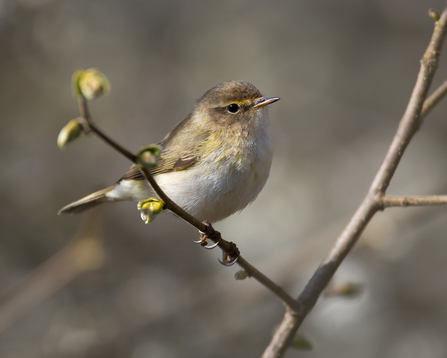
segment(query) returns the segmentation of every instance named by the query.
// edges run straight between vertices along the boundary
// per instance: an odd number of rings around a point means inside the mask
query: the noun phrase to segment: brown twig
[[[225,240],[221,237],[221,233],[206,225],[193,216],[188,213],[180,207],[167,196],[157,183],[154,178],[146,168],[139,166],[141,172],[153,190],[165,204],[164,208],[171,211],[180,218],[202,232],[206,232],[211,229],[210,239],[217,243],[220,248],[228,255],[232,255],[234,252],[235,245]],[[237,263],[247,272],[248,276],[254,278],[281,299],[284,304],[290,309],[296,309],[299,303],[283,289],[254,267],[240,255],[237,258]],[[92,120],[88,109],[87,100],[81,96],[78,101],[79,109],[82,117],[85,121],[85,131],[96,135],[117,151],[122,154],[131,161],[136,164],[137,156],[131,153],[101,131]]]
[[[289,346],[296,332],[341,263],[354,245],[366,226],[377,211],[393,206],[428,205],[447,204],[447,197],[443,196],[418,197],[394,197],[385,195],[386,191],[405,150],[413,136],[421,126],[423,118],[447,93],[447,81],[440,86],[427,100],[426,97],[437,66],[441,48],[445,36],[447,19],[447,8],[436,23],[432,39],[421,61],[421,69],[406,111],[400,123],[396,134],[381,166],[365,198],[348,224],[336,241],[329,254],[317,270],[296,301],[281,288],[246,261],[242,256],[238,256],[237,263],[246,271],[249,276],[254,278],[280,298],[287,306],[285,316],[272,341],[264,353],[263,358],[281,357]],[[173,202],[162,190],[147,169],[139,167],[142,173],[153,190],[165,204],[165,208],[171,211],[179,217],[202,232],[212,233],[208,236],[228,255],[234,255],[235,245],[222,239],[221,234],[189,214]],[[85,98],[81,97],[79,103],[81,113],[86,123],[86,132],[92,132],[136,164],[137,157],[104,134],[91,120]]]
[[[78,99],[78,106],[82,117],[86,122],[84,127],[84,131],[88,134],[88,133],[92,132],[117,151],[123,155],[131,161],[135,163],[136,159],[136,156],[113,140],[104,133],[94,124],[92,120],[88,108],[87,101],[82,95]]]
[[[331,279],[337,269],[356,242],[366,226],[377,211],[383,209],[383,205],[386,191],[405,150],[413,136],[418,130],[422,122],[422,117],[446,94],[445,82],[426,102],[425,100],[431,83],[438,65],[439,57],[446,32],[447,16],[447,8],[445,8],[440,18],[435,24],[434,32],[430,43],[421,61],[421,68],[412,94],[405,113],[399,124],[396,134],[381,166],[365,198],[346,227],[338,238],[325,260],[321,264],[303,291],[298,298],[300,306],[296,311],[286,311],[283,321],[277,330],[271,342],[263,354],[263,358],[281,357],[290,345],[298,329],[305,318],[317,301],[320,295]]]
[[[382,197],[382,202],[383,208],[392,207],[399,207],[418,206],[443,205],[447,204],[447,195],[418,196],[389,196],[387,195]]]
[[[421,117],[426,117],[428,114],[434,107],[447,93],[447,81],[444,81],[425,101],[423,105],[421,113]]]

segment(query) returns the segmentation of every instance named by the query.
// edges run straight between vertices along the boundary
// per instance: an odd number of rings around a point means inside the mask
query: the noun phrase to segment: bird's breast
[[[204,143],[203,154],[198,162],[192,166],[184,170],[157,175],[155,179],[168,196],[181,207],[200,220],[206,220],[213,222],[221,220],[244,208],[255,199],[264,186],[269,175],[273,155],[268,123],[266,115],[246,130],[227,131],[223,133],[214,133],[214,137],[209,138],[208,143]]]

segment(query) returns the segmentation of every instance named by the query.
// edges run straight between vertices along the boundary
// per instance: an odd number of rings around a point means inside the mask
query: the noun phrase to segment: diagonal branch
[[[443,42],[446,34],[447,14],[447,8],[445,8],[439,20],[435,22],[435,28],[429,45],[421,61],[421,66],[415,86],[408,105],[403,117],[400,122],[395,136],[380,168],[375,177],[365,198],[346,227],[336,241],[328,255],[316,271],[298,298],[300,305],[299,309],[294,312],[286,311],[283,321],[263,354],[263,358],[281,358],[290,345],[299,327],[318,299],[323,290],[329,282],[340,265],[357,241],[364,229],[377,211],[382,209],[381,202],[405,150],[414,135],[422,125],[422,115],[426,114],[445,93],[445,88],[435,92],[426,104],[422,113],[423,105],[433,78],[437,68]]]
[[[122,154],[131,161],[135,163],[136,159],[136,156],[113,140],[100,130],[93,122],[90,115],[87,104],[87,100],[81,95],[78,99],[78,106],[82,117],[86,122],[84,127],[84,131],[88,134],[88,133],[92,132],[101,139],[109,145],[113,147],[114,149]]]
[[[433,35],[429,45],[421,60],[421,66],[415,86],[408,105],[394,138],[382,164],[370,188],[374,194],[384,194],[394,174],[406,148],[414,135],[419,129],[422,123],[422,114],[426,114],[435,102],[427,104],[426,111],[422,112],[423,105],[433,78],[438,66],[439,58],[446,32],[447,12],[445,9],[440,19],[435,22],[435,27]]]
[[[164,207],[172,212],[180,218],[202,232],[206,232],[211,229],[210,239],[217,243],[226,255],[230,255],[234,254],[235,244],[227,241],[222,238],[220,233],[211,227],[206,225],[193,216],[188,213],[180,207],[167,196],[157,183],[154,178],[146,168],[138,166],[141,172],[153,190],[165,204]],[[248,276],[254,278],[281,299],[286,306],[290,309],[297,309],[298,302],[283,289],[258,270],[240,255],[239,255],[236,262],[247,272]],[[85,133],[93,133],[117,151],[122,154],[131,161],[136,164],[137,157],[112,139],[101,130],[92,120],[88,109],[87,100],[81,96],[78,101],[79,109],[82,117],[85,121],[84,126]]]

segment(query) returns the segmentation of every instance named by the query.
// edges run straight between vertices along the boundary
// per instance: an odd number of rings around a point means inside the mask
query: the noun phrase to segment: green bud
[[[428,15],[436,21],[438,21],[440,18],[440,16],[438,12],[432,8],[430,8],[428,12]]]
[[[141,212],[141,217],[143,221],[147,224],[153,221],[158,214],[162,212],[164,205],[164,203],[160,200],[154,197],[151,197],[138,203],[138,208]]]
[[[151,145],[141,149],[139,153],[137,155],[137,160],[136,158],[137,163],[141,166],[149,169],[155,167],[157,164],[157,160],[158,158],[161,154],[162,149],[160,146],[156,145]]]
[[[330,297],[355,298],[357,297],[362,293],[364,285],[350,282],[341,282],[339,283],[329,285],[325,291],[326,295]]]
[[[345,282],[347,283],[342,284],[339,289],[340,295],[341,297],[352,298],[358,297],[362,292],[363,290],[363,285],[349,282]]]
[[[235,273],[235,279],[238,280],[243,280],[247,278],[248,277],[249,277],[248,273],[244,270],[241,270]]]
[[[60,149],[64,150],[67,145],[68,144],[76,139],[81,135],[83,128],[81,122],[82,118],[79,118],[69,121],[67,125],[63,127],[59,134],[57,139],[57,143]]]
[[[108,80],[105,75],[94,68],[92,68],[85,70],[80,70],[75,72],[72,77],[72,87],[74,96],[78,97],[82,96],[89,100],[97,99],[101,96],[110,92],[110,84]]]
[[[312,350],[313,348],[312,343],[304,336],[298,333],[295,336],[291,346],[296,349],[303,350]]]

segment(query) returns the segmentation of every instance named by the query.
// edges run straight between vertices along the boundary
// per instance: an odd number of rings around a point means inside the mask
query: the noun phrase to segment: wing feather
[[[202,156],[201,149],[203,148],[201,144],[209,135],[204,132],[200,132],[192,134],[187,124],[192,119],[191,114],[176,125],[173,129],[159,144],[163,149],[156,166],[150,170],[151,175],[156,175],[178,171],[185,170],[198,163]],[[123,176],[118,182],[125,180],[144,180],[143,176],[135,164]]]

